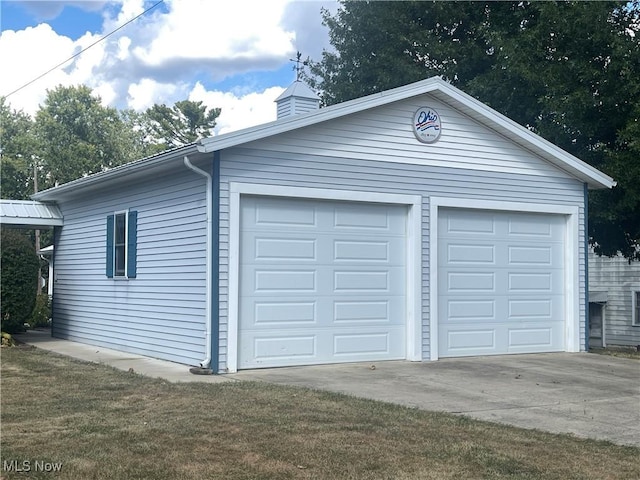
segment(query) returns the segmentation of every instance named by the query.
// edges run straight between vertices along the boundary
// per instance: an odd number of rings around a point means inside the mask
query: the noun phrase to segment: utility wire
[[[160,4],[164,2],[164,0],[160,0],[154,4],[143,12],[102,37],[90,45],[43,73],[37,77],[19,87],[6,95],[5,98],[6,98],[21,90],[47,75],[73,59],[77,57],[89,49],[117,32],[126,26],[152,10]]]

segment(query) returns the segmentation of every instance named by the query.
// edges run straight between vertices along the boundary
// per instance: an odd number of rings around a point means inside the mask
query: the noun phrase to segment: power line
[[[90,45],[43,73],[37,77],[19,87],[8,94],[4,96],[6,98],[21,90],[47,75],[83,53],[97,44],[103,41],[110,36],[114,34],[126,26],[152,10],[160,4],[164,2],[164,0],[160,0],[154,4],[143,12],[102,37]]]

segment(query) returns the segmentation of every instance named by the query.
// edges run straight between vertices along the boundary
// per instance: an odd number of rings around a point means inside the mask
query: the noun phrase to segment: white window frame
[[[129,209],[114,212],[113,239],[113,279],[128,279],[128,245],[129,223]],[[124,272],[121,276],[117,273],[116,262],[117,257],[116,254],[117,243],[116,245],[117,231],[117,217],[120,215],[124,215]]]

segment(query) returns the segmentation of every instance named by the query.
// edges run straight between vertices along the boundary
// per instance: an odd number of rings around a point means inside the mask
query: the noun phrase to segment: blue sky
[[[88,84],[107,106],[143,110],[155,103],[171,104],[182,99],[200,100],[210,107],[222,107],[216,133],[235,130],[275,119],[275,99],[295,78],[291,61],[297,50],[314,59],[319,59],[323,49],[330,49],[327,29],[323,26],[320,11],[323,7],[335,12],[339,6],[335,1],[293,0],[165,0],[161,4],[55,71],[10,95],[8,100],[13,108],[34,114],[46,95],[46,91],[58,85]],[[6,95],[100,39],[155,4],[158,0],[91,0],[67,1],[1,0],[0,64],[3,71],[12,73],[0,76],[0,95]]]

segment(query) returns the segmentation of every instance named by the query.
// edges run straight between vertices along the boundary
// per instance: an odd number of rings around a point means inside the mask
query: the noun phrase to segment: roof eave
[[[153,156],[138,160],[101,172],[96,173],[37,193],[32,195],[31,198],[38,201],[57,201],[64,197],[82,190],[86,191],[99,187],[116,179],[151,168],[149,167],[160,166],[170,162],[178,158],[181,162],[183,156],[199,152],[196,143],[193,143],[188,145],[167,151]]]

